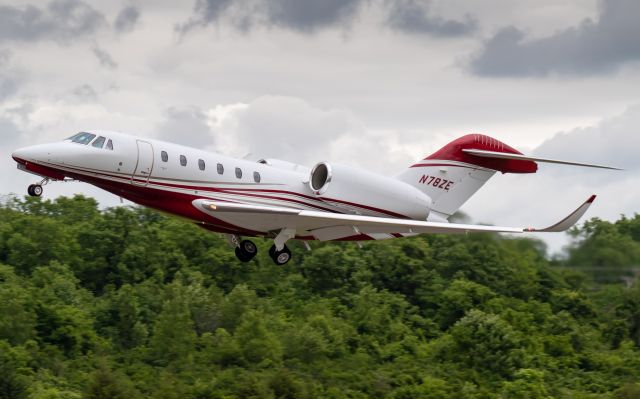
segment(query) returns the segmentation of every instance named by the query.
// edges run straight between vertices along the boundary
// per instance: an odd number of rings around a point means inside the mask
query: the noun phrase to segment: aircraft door
[[[138,157],[136,167],[132,179],[133,184],[146,186],[152,171],[154,159],[153,154],[153,148],[151,143],[141,140],[137,140]]]

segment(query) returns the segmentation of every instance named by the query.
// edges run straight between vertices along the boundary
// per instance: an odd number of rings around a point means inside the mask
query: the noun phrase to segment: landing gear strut
[[[248,240],[242,240],[235,249],[235,254],[238,259],[243,262],[248,262],[256,256],[257,252],[257,247],[252,241]]]

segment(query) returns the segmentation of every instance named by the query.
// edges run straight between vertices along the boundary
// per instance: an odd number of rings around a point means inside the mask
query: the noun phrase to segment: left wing
[[[394,234],[445,233],[487,232],[519,233],[528,232],[559,232],[567,230],[581,218],[596,198],[594,194],[573,212],[556,224],[542,229],[519,227],[507,227],[435,222],[332,213],[270,206],[223,202],[202,199],[194,200],[193,205],[201,211],[222,220],[241,226],[251,225],[251,229],[264,232],[286,228],[295,229],[298,235],[309,233],[320,240],[327,239],[335,239],[338,235],[344,237],[356,234]]]

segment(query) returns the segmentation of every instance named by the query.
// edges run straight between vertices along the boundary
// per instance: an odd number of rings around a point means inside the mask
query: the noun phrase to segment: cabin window
[[[224,166],[220,163],[218,163],[217,166],[217,173],[221,175],[224,174]]]
[[[81,132],[71,138],[71,141],[75,143],[86,145],[92,141],[96,136],[95,134],[87,133],[85,132]]]
[[[199,169],[203,171],[205,170],[205,161],[201,159],[199,159],[198,162]]]
[[[163,162],[167,162],[168,160],[168,153],[165,151],[161,151],[161,159]]]
[[[236,167],[235,170],[235,174],[238,179],[242,178],[242,170],[238,167]]]
[[[110,138],[107,142],[106,147],[104,147],[108,150],[113,150],[113,144],[111,139]]]
[[[99,136],[92,144],[93,147],[100,148],[100,149],[103,147],[106,140],[106,138],[102,136]]]
[[[187,164],[187,159],[185,155],[180,155],[180,163],[182,166],[186,166]]]
[[[254,170],[253,177],[255,182],[258,183],[261,181],[261,177],[259,172],[255,171]]]

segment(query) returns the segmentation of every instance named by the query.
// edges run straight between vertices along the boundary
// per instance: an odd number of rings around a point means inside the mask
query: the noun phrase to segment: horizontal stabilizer
[[[594,164],[590,164],[566,161],[534,157],[518,154],[503,152],[488,151],[484,150],[470,149],[462,149],[463,152],[476,156],[484,158],[503,159],[507,159],[539,162],[570,165],[588,167],[605,169],[616,170],[623,170],[615,167]]]

